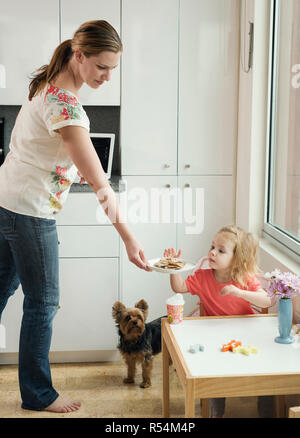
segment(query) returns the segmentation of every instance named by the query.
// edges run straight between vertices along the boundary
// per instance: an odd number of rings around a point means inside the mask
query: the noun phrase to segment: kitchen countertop
[[[111,186],[114,191],[120,193],[125,191],[125,184],[122,176],[114,175],[109,179],[109,182]],[[70,189],[70,193],[79,192],[93,192],[92,188],[88,185],[90,184],[85,184],[73,183]]]

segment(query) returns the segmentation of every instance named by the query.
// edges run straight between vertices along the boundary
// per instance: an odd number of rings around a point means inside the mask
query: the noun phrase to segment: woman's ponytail
[[[104,51],[110,51],[117,53],[122,51],[122,43],[118,34],[114,28],[109,23],[104,20],[94,20],[83,23],[74,34],[73,38],[62,42],[55,50],[49,65],[45,65],[36,71],[33,76],[29,86],[29,101],[37,94],[42,91],[46,84],[51,82],[58,74],[64,70],[71,59],[75,51],[79,49],[86,57],[95,56]]]
[[[46,84],[51,82],[66,66],[71,58],[73,54],[72,47],[72,40],[70,39],[61,43],[55,50],[49,65],[45,65],[41,67],[33,74],[29,87],[29,101],[37,94],[42,91]]]

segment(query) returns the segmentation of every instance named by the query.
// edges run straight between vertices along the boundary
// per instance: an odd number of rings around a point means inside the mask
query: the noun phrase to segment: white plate
[[[148,261],[150,266],[152,270],[162,273],[173,274],[180,273],[193,270],[196,266],[196,264],[190,263],[185,260],[183,261],[186,261],[186,265],[183,268],[179,269],[166,269],[154,266],[154,264],[158,262],[162,257],[158,258],[152,259]],[[173,259],[177,261],[182,261],[184,260],[178,259]]]

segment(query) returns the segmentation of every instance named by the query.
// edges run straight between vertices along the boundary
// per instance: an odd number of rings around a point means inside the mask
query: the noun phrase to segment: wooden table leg
[[[195,416],[195,403],[194,384],[194,380],[192,379],[187,379],[186,381],[186,385],[185,404],[185,417],[188,418],[194,418]]]
[[[275,417],[278,418],[285,418],[286,416],[285,395],[281,395],[279,396],[275,396]]]
[[[170,416],[169,409],[169,358],[169,354],[165,340],[162,337],[162,349],[163,371],[163,417],[167,418],[168,417]]]

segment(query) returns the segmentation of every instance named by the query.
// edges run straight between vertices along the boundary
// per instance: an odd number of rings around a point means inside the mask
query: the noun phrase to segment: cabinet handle
[[[190,168],[192,166],[190,164],[186,164],[185,167],[186,168]]]
[[[187,188],[191,187],[190,184],[185,184],[185,186],[183,187]]]
[[[165,168],[170,168],[170,165],[169,164],[165,164],[164,167]]]
[[[165,186],[166,188],[170,188],[172,186],[170,184],[166,184]]]

